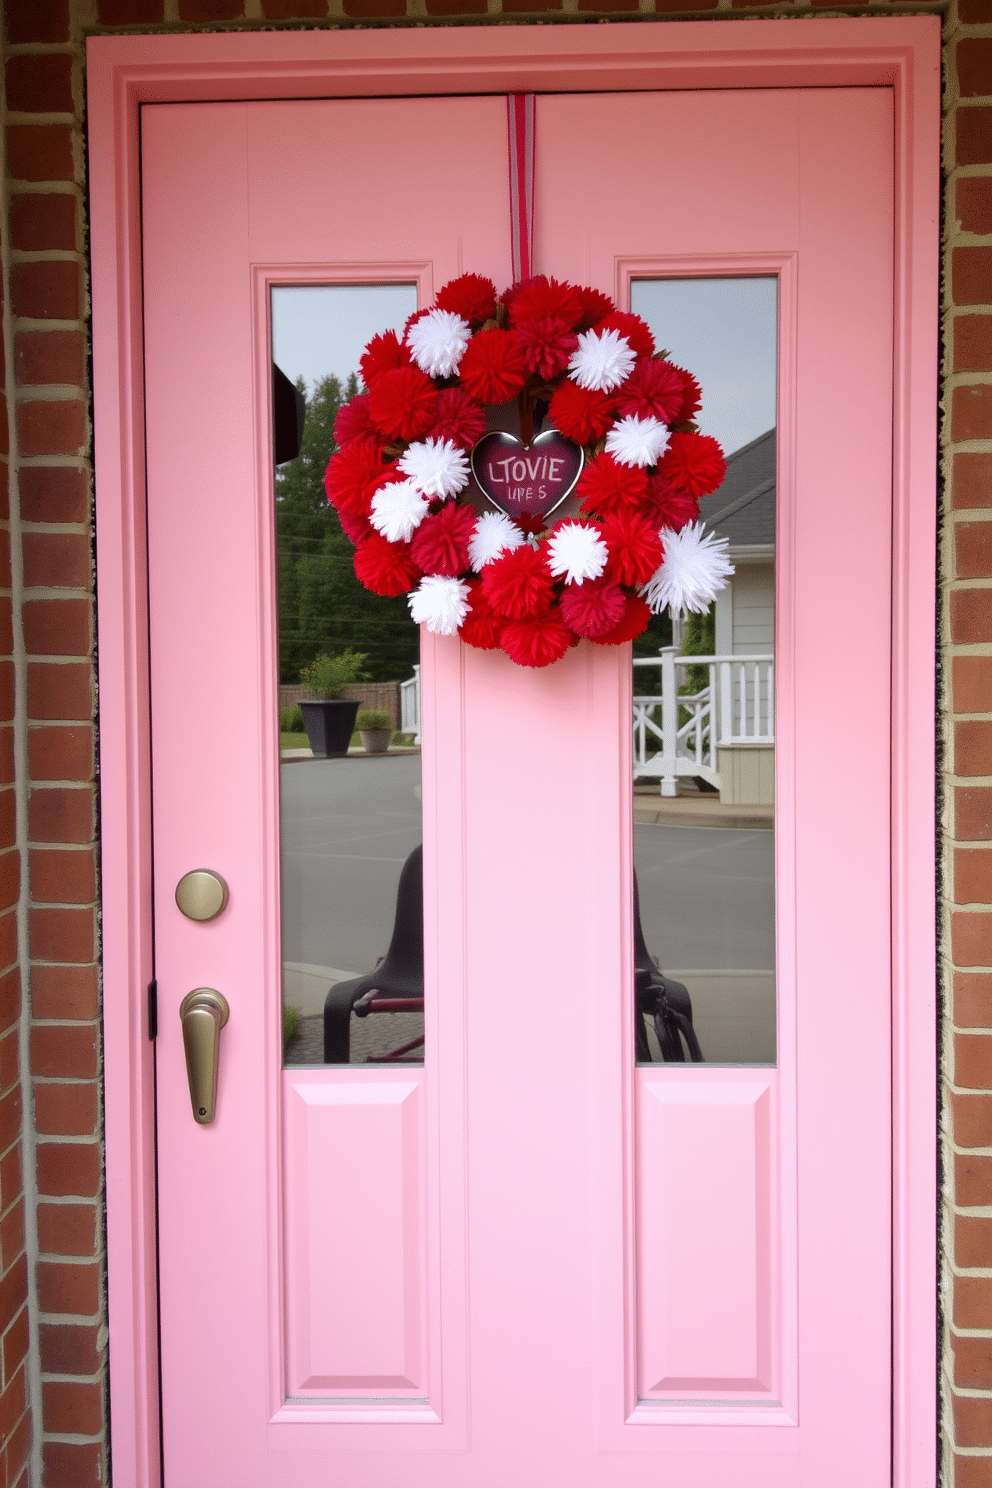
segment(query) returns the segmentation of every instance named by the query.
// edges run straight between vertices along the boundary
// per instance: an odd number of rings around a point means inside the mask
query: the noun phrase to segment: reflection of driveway
[[[369,971],[390,943],[398,877],[405,858],[421,839],[420,756],[395,756],[373,761],[327,760],[287,764],[282,767],[283,958],[286,970],[286,999],[310,1015],[319,1012],[329,983]],[[667,971],[690,988],[700,1040],[708,1060],[764,1060],[774,1056],[774,919],[773,832],[761,829],[638,825],[634,833],[643,930],[649,948]]]
[[[368,759],[315,760],[284,764],[281,769],[283,960],[296,965],[302,991],[308,967],[339,968],[338,979],[367,972],[387,949],[392,929],[396,890],[402,863],[422,838],[419,754]]]
[[[642,924],[649,949],[664,967],[769,970],[775,966],[774,909],[774,833],[768,830],[637,825],[634,834]]]

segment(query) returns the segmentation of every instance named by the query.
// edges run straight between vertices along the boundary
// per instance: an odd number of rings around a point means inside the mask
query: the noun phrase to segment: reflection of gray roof
[[[728,456],[726,476],[722,486],[701,501],[700,514],[707,526],[729,540],[732,549],[774,544],[775,537],[776,447],[776,430],[773,428]]]

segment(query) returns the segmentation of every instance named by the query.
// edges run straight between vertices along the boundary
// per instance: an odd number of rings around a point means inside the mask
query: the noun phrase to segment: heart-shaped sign
[[[584,465],[584,450],[553,428],[538,435],[528,446],[513,435],[499,431],[488,432],[476,443],[471,452],[471,467],[478,485],[491,503],[510,517],[547,515],[562,503],[575,487]]]

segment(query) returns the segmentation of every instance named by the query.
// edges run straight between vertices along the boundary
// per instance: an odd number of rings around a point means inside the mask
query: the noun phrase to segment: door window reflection
[[[338,408],[360,389],[358,366],[366,342],[385,329],[401,330],[416,307],[415,285],[280,286],[271,293],[276,452],[285,454],[296,430],[290,388],[304,411],[298,453],[277,466],[275,477],[279,634],[280,810],[284,1059],[290,1065],[423,1062],[423,954],[418,666],[419,638],[403,596],[391,601],[371,594],[354,577],[352,547],[324,493],[323,476],[335,445],[334,426]]]
[[[728,459],[725,482],[701,503],[700,518],[728,542],[736,573],[706,615],[660,615],[634,645],[634,768],[636,1056],[638,1063],[701,1060],[726,1066],[776,1063],[774,826],[776,391],[777,281],[769,277],[721,279],[635,281],[630,308],[649,323],[659,346],[696,375],[704,391],[697,427],[720,440]]]

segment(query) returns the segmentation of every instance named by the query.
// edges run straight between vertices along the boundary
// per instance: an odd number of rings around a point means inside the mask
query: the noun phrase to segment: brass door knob
[[[223,878],[212,870],[201,869],[188,872],[179,880],[175,892],[175,899],[178,907],[187,918],[201,922],[208,921],[218,916],[228,903],[228,887]]]
[[[199,1124],[208,1124],[213,1121],[216,1102],[220,1032],[229,1019],[229,1006],[222,994],[210,988],[197,988],[183,999],[180,1010],[190,1095],[194,1120]]]

